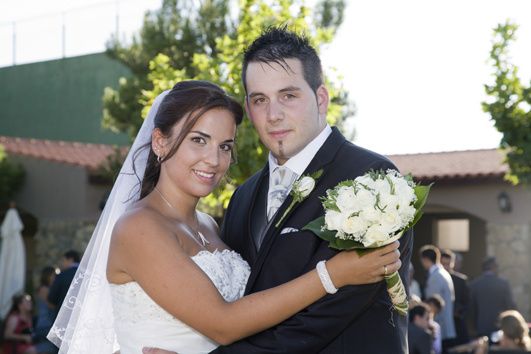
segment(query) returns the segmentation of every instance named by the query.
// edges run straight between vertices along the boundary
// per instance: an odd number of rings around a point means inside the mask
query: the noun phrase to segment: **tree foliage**
[[[134,36],[130,43],[124,43],[114,36],[107,44],[107,55],[119,61],[130,69],[132,76],[120,78],[118,90],[107,87],[104,92],[104,108],[102,126],[116,132],[126,132],[133,140],[142,123],[141,111],[143,107],[141,99],[143,90],[153,90],[153,83],[148,79],[149,63],[156,55],[161,54],[167,55],[169,66],[176,68],[184,68],[189,75],[196,75],[195,69],[192,65],[193,53],[203,53],[209,55],[216,55],[216,49],[215,40],[219,33],[233,32],[233,24],[229,21],[229,0],[206,0],[197,5],[194,1],[178,0],[163,0],[161,8],[155,11],[149,11],[145,14],[143,25],[138,35]]]
[[[24,181],[25,173],[23,168],[21,165],[14,162],[9,158],[5,151],[4,147],[0,144],[0,201],[5,202],[9,201],[22,186]]]
[[[109,53],[130,67],[134,75],[130,78],[121,78],[119,90],[106,89],[105,100],[104,125],[116,131],[127,131],[132,137],[136,134],[154,99],[162,92],[171,88],[180,80],[199,79],[214,82],[240,101],[244,103],[244,92],[241,80],[243,51],[266,27],[281,24],[308,35],[317,50],[330,43],[343,19],[345,0],[319,0],[313,10],[302,0],[240,0],[237,18],[231,17],[227,1],[202,1],[197,8],[183,6],[183,2],[176,0],[166,0],[160,10],[146,15],[144,27],[131,45],[125,46],[114,40],[109,47]],[[237,163],[232,166],[227,181],[210,196],[204,199],[203,206],[214,215],[221,215],[234,189],[263,165],[267,154],[247,118],[238,129],[237,144]],[[330,123],[341,128],[346,117],[353,115],[354,109],[346,91],[337,81],[342,78],[337,74],[336,81],[326,80],[331,99],[328,117]],[[187,9],[186,15],[181,11]]]
[[[489,113],[497,128],[503,135],[500,145],[506,152],[506,160],[511,172],[505,177],[515,184],[522,183],[530,184],[531,180],[531,81],[527,86],[522,84],[518,76],[518,67],[511,63],[509,53],[509,46],[516,39],[515,34],[518,28],[516,24],[507,21],[495,27],[493,45],[490,54],[493,70],[494,83],[484,86],[489,99],[482,103],[484,111]]]

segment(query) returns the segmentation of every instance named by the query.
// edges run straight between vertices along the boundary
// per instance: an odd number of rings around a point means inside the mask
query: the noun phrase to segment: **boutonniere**
[[[316,181],[322,174],[323,170],[321,169],[309,175],[303,175],[293,183],[292,190],[291,188],[290,195],[292,196],[292,200],[290,204],[282,216],[276,224],[275,227],[279,227],[283,220],[291,210],[295,204],[301,202],[308,197],[315,187]]]

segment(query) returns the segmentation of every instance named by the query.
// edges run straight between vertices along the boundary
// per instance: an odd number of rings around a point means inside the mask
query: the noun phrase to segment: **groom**
[[[396,168],[385,157],[351,144],[335,127],[331,128],[326,122],[329,95],[324,85],[320,59],[306,38],[281,28],[270,28],[254,41],[244,54],[242,79],[246,92],[246,111],[262,142],[270,151],[268,163],[235,191],[227,210],[222,229],[222,237],[226,244],[242,255],[251,264],[251,273],[245,293],[252,293],[279,285],[315,268],[317,262],[331,258],[336,252],[328,247],[327,243],[308,231],[300,231],[304,226],[324,213],[319,197],[326,195],[326,190],[335,186],[341,181],[357,177],[372,169]],[[285,353],[360,354],[407,354],[407,317],[394,313],[384,282],[374,284],[344,287],[335,294],[329,295],[277,326],[227,346],[222,346],[211,352],[217,354]],[[296,178],[318,171],[323,171],[310,195],[292,208],[288,215],[279,222],[291,201],[288,192]],[[402,267],[400,271],[402,282],[406,283],[413,239],[409,232],[400,241]]]

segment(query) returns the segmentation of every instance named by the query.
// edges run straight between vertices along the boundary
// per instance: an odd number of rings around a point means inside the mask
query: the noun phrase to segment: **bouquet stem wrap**
[[[393,304],[393,308],[401,315],[407,316],[408,307],[408,303],[407,294],[405,288],[401,279],[397,271],[391,274],[384,277],[389,295]]]

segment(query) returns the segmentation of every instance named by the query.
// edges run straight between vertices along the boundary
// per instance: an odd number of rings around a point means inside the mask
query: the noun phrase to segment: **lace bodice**
[[[140,353],[143,346],[151,346],[169,350],[182,354],[207,353],[216,348],[217,344],[172,316],[153,301],[136,282],[131,282],[119,285],[111,284],[114,319],[114,323],[121,354],[135,354]],[[243,296],[250,270],[249,266],[236,252],[227,250],[211,252],[203,250],[191,258],[211,280],[226,301],[234,301]]]

